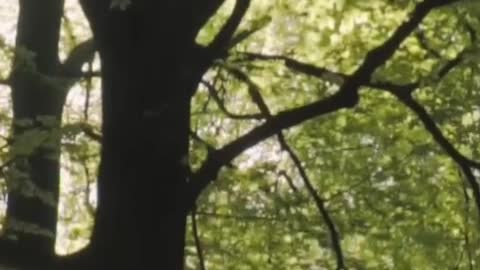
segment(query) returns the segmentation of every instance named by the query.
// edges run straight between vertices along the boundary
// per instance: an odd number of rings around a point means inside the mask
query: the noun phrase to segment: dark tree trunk
[[[190,60],[195,58],[194,51],[192,14],[186,4],[160,2],[148,3],[137,1],[125,11],[104,11],[103,15],[89,16],[102,62],[103,100],[103,136],[100,171],[98,186],[99,203],[91,245],[101,269],[145,269],[161,263],[161,269],[183,269],[186,214],[184,197],[188,172],[188,153],[190,110],[190,98],[196,83],[192,76],[196,63]]]
[[[54,250],[57,216],[57,207],[59,183],[59,136],[53,136],[53,130],[59,127],[65,93],[53,88],[47,81],[58,74],[59,68],[58,49],[60,22],[63,11],[63,0],[38,1],[34,0],[21,0],[16,43],[18,50],[11,79],[13,107],[13,130],[12,163],[10,171],[18,170],[26,175],[22,176],[14,172],[10,173],[8,180],[8,207],[6,221],[5,235],[15,240],[16,245],[20,248],[24,258],[29,258],[30,262],[36,264],[49,259],[54,255]],[[49,132],[49,137],[27,157],[15,152],[17,143],[26,132],[36,131]],[[34,53],[34,57],[25,61],[25,50]],[[26,191],[33,186],[33,194]]]
[[[452,1],[425,1],[418,5],[412,18],[401,26],[386,43],[370,52],[364,62],[335,95],[308,105],[272,116],[267,122],[219,150],[212,151],[203,167],[189,178],[188,156],[190,99],[202,75],[213,59],[223,54],[234,32],[249,6],[250,0],[237,0],[232,15],[208,47],[197,46],[194,40],[199,30],[224,0],[132,0],[130,6],[124,11],[111,7],[112,0],[79,0],[92,28],[102,64],[103,111],[101,160],[98,184],[98,206],[91,243],[85,250],[65,258],[54,257],[54,238],[56,229],[59,176],[59,137],[50,138],[50,147],[43,143],[27,156],[15,156],[11,166],[26,172],[23,177],[12,175],[9,180],[7,220],[5,233],[10,239],[0,238],[0,266],[7,265],[23,270],[146,269],[183,270],[186,217],[188,210],[202,190],[215,177],[222,166],[250,146],[287,128],[313,117],[355,105],[358,100],[358,89],[371,74],[388,59],[431,9]],[[60,89],[50,82],[60,76],[73,76],[87,57],[76,57],[75,52],[63,65],[58,62],[58,39],[63,0],[20,0],[17,48],[23,47],[36,54],[32,62],[35,68],[25,68],[17,55],[11,79],[14,114],[14,121],[28,120],[32,123],[14,124],[12,154],[16,151],[15,144],[25,133],[37,130],[50,132],[59,126],[68,85]],[[33,194],[24,191],[22,186],[33,184]]]
[[[206,58],[205,49],[196,45],[194,39],[200,28],[219,7],[223,0],[193,1],[134,1],[126,11],[110,9],[111,0],[80,0],[94,33],[95,44],[101,58],[103,111],[101,161],[98,182],[98,206],[90,245],[79,253],[63,258],[54,257],[54,238],[18,229],[13,225],[5,231],[7,235],[15,235],[18,241],[0,240],[0,254],[7,264],[26,269],[83,269],[152,269],[150,265],[157,265],[156,269],[183,270],[186,216],[193,198],[187,198],[189,168],[188,164],[190,101],[196,87],[210,61]],[[33,129],[56,129],[59,125],[68,86],[60,91],[47,82],[60,76],[76,76],[87,57],[75,58],[75,54],[62,65],[58,60],[58,36],[63,4],[62,0],[37,1],[33,0],[21,0],[17,44],[35,53],[36,72],[26,69],[15,69],[11,78],[15,119],[33,119],[33,126],[14,126],[14,139]],[[53,149],[41,146],[22,163],[15,161],[12,166],[27,164],[28,177],[38,188],[52,194],[55,205],[49,205],[42,201],[44,196],[28,197],[12,187],[9,193],[7,222],[18,220],[33,224],[55,234],[56,228],[59,178],[58,147],[60,140],[56,137]],[[44,117],[56,119],[55,125],[47,127],[40,122]]]
[[[59,190],[60,128],[63,109],[67,92],[80,72],[82,64],[92,59],[94,52],[93,44],[89,41],[81,44],[71,52],[64,63],[60,63],[58,53],[60,26],[63,13],[64,0],[48,0],[44,1],[28,0],[20,0],[17,29],[16,48],[14,63],[9,81],[12,91],[13,117],[9,167],[7,178],[8,195],[7,210],[2,238],[0,240],[0,254],[3,262],[24,269],[51,269],[50,265],[55,261],[55,244]],[[24,145],[38,139],[43,136],[37,145],[26,152]]]

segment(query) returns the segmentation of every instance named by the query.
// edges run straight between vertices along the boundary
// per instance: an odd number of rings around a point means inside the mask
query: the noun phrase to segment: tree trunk
[[[57,207],[59,183],[59,137],[52,134],[58,129],[61,117],[65,93],[53,87],[48,81],[58,74],[59,69],[58,50],[60,20],[63,13],[63,0],[38,1],[34,0],[21,0],[16,42],[17,50],[13,71],[10,79],[12,88],[13,114],[13,132],[11,152],[11,163],[8,181],[8,207],[4,234],[14,241],[23,254],[23,258],[29,258],[30,263],[36,264],[52,258],[54,251],[57,217]],[[43,142],[31,149],[32,153],[25,153],[18,149],[26,133],[47,134]],[[32,58],[27,57],[29,53],[35,53]]]
[[[25,182],[32,182],[40,195],[27,196],[10,183],[6,234],[15,237],[16,241],[0,240],[0,251],[9,264],[24,269],[151,269],[151,265],[158,265],[158,269],[172,270],[183,269],[186,217],[191,198],[186,198],[189,170],[188,162],[190,107],[191,97],[206,67],[204,50],[195,45],[194,39],[200,28],[218,8],[223,0],[195,1],[134,1],[125,12],[110,8],[110,0],[80,0],[94,32],[95,44],[99,52],[102,66],[103,132],[100,169],[98,183],[98,205],[90,246],[80,253],[64,258],[54,258],[54,237],[56,229],[59,176],[59,137],[55,138],[52,149],[40,144],[30,156],[13,161],[13,167],[25,165],[28,173]],[[51,131],[59,127],[67,88],[52,87],[58,76],[74,75],[80,70],[82,61],[68,60],[63,65],[58,62],[58,37],[63,0],[40,1],[21,0],[17,44],[37,54],[33,62],[37,69],[15,69],[11,77],[14,105],[14,120],[28,120],[33,122],[14,127],[14,140],[32,130]],[[18,221],[37,226],[34,232],[16,226]],[[45,204],[45,194],[51,194],[52,204]],[[54,121],[54,125],[46,126],[44,120]],[[21,262],[25,257],[29,258],[29,263]]]
[[[178,4],[171,4],[172,8],[163,2],[151,4],[136,2],[126,11],[109,11],[91,21],[102,64],[103,112],[103,137],[98,190],[99,199],[91,245],[101,269],[151,269],[151,265],[162,265],[158,269],[183,270],[186,214],[184,197],[188,173],[188,159],[190,98],[196,83],[192,79],[190,70],[195,63],[190,62],[190,66],[185,65],[187,59],[192,59],[194,49],[191,30],[182,26],[192,26],[189,13]]]
[[[38,1],[34,0],[19,0],[20,6],[17,27],[16,50],[14,63],[9,81],[12,91],[13,115],[9,165],[7,177],[8,197],[3,236],[0,240],[0,251],[2,262],[23,269],[51,269],[51,263],[58,261],[55,257],[55,245],[59,191],[60,128],[63,108],[68,90],[79,75],[82,65],[93,58],[94,52],[93,44],[89,41],[79,44],[69,55],[64,63],[60,63],[58,56],[60,25],[63,12],[63,0]]]

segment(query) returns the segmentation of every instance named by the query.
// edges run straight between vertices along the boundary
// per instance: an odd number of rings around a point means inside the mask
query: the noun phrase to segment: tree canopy
[[[191,167],[188,181],[194,187],[191,192],[200,197],[188,215],[185,269],[219,270],[224,269],[476,269],[480,263],[479,215],[480,211],[480,102],[480,41],[480,1],[346,0],[234,0],[225,2],[195,37],[199,47],[215,44],[230,23],[241,22],[227,48],[216,48],[218,56],[201,79],[191,103],[190,155],[182,161]],[[12,113],[9,89],[13,57],[28,69],[34,55],[14,44],[17,4],[4,0],[0,5],[0,130],[3,147],[0,156],[4,178],[10,161],[19,155],[26,155],[53,136],[61,136],[61,191],[56,252],[63,254],[74,252],[87,244],[94,223],[96,180],[101,142],[101,82],[98,56],[85,61],[80,80],[48,81],[53,85],[70,86],[63,114],[63,124],[54,134],[40,130],[25,133],[14,141],[10,140]],[[63,60],[89,42],[92,32],[76,0],[67,0],[62,20],[60,53]],[[111,9],[128,10],[131,1],[112,1]],[[149,70],[168,74],[168,70],[156,70],[158,63],[152,62]],[[2,196],[1,208],[6,209],[6,197]],[[172,37],[159,36],[166,44]],[[2,190],[8,189],[3,181]]]

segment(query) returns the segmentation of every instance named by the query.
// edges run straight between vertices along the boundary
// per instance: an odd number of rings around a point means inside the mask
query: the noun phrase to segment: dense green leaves
[[[386,83],[399,87],[406,94],[408,84],[416,88],[413,96],[425,109],[452,145],[468,159],[479,160],[480,81],[479,64],[480,4],[471,0],[434,10],[401,45],[390,60],[373,74],[369,84],[361,87],[359,104],[351,110],[344,109],[313,119],[283,132],[286,141],[296,154],[337,229],[347,269],[476,269],[480,262],[479,221],[472,191],[463,172],[432,136],[417,114],[377,84]],[[254,1],[229,47],[228,57],[217,60],[205,75],[192,101],[190,165],[194,174],[211,153],[268,120],[252,94],[252,87],[259,93],[273,115],[331,96],[363,62],[370,50],[382,44],[410,15],[418,1],[383,1],[277,0],[273,1]],[[206,269],[335,269],[337,264],[331,234],[295,163],[275,136],[249,149],[222,170],[218,178],[199,198],[195,212],[198,235],[193,234],[192,221],[188,225],[186,269],[200,269],[198,252],[202,253]],[[12,147],[14,155],[25,156],[49,141],[50,136],[62,136],[63,187],[60,208],[61,217],[58,240],[60,252],[71,251],[86,243],[93,220],[95,183],[99,146],[99,81],[88,76],[100,67],[94,62],[70,92],[64,115],[64,125],[53,132],[34,128],[14,142],[4,139]],[[215,17],[211,18],[196,38],[204,46],[214,39],[233,8],[235,1],[226,1]],[[88,36],[77,10],[76,16],[64,22],[63,50],[70,51],[77,43],[75,35]],[[320,77],[303,73],[284,57],[327,69]],[[0,107],[0,122],[6,134],[9,128],[9,111]],[[30,54],[19,53],[18,63],[28,66]],[[130,1],[112,1],[112,8],[125,9]],[[1,46],[0,59],[10,59],[11,55],[7,46]],[[0,75],[5,79],[8,67],[1,63]],[[8,162],[12,155],[1,152],[2,161]],[[51,124],[51,119],[37,119],[45,125]],[[28,119],[20,125],[31,125]],[[478,178],[478,169],[472,172]]]
[[[311,121],[288,132],[288,142],[298,152],[316,188],[322,196],[340,232],[347,265],[354,269],[441,269],[455,267],[466,269],[475,264],[478,220],[470,193],[458,168],[432,139],[417,117],[391,95],[366,88],[358,107],[351,111],[343,111]],[[246,269],[334,269],[334,263],[329,234],[291,161],[272,138],[266,143],[256,146],[237,159],[232,169],[225,170],[212,188],[200,200],[198,213],[200,232],[208,269],[236,268],[240,265]],[[331,2],[327,1],[279,1],[270,14],[272,22],[236,48],[227,63],[243,70],[259,87],[270,109],[277,112],[302,105],[332,94],[337,89],[328,77],[322,80],[293,72],[284,66],[282,61],[246,60],[241,56],[245,51],[273,55],[284,55],[338,72],[351,73],[362,61],[368,50],[381,44],[406,17],[413,4],[408,1]],[[390,61],[375,74],[374,80],[403,84],[421,82],[422,87],[415,94],[451,142],[465,155],[474,159],[478,157],[477,143],[478,97],[476,91],[478,61],[469,56],[477,45],[475,38],[480,21],[460,4],[454,9],[436,10],[402,46]],[[249,128],[226,116],[213,116],[213,112],[223,110],[212,100],[206,99],[208,91],[200,91],[196,98],[198,106],[193,121],[199,135],[217,147],[243,133],[259,121],[252,119]],[[212,71],[212,78],[227,109],[238,114],[253,114],[259,111],[248,100],[245,84],[235,78],[221,67]],[[451,59],[464,52],[463,59],[439,79],[437,75]],[[224,255],[217,249],[235,251]],[[289,180],[300,192],[292,191]],[[197,255],[192,245],[192,259]],[[255,231],[254,236],[249,236],[253,226]],[[255,246],[258,240],[265,246]]]

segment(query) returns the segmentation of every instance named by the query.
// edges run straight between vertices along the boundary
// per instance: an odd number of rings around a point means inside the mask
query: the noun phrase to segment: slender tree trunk
[[[79,76],[83,64],[93,58],[94,52],[93,42],[87,41],[80,44],[71,51],[64,63],[60,63],[58,53],[60,26],[63,13],[64,0],[20,0],[17,29],[16,48],[14,63],[9,81],[12,91],[13,114],[12,133],[7,181],[8,193],[7,210],[2,238],[0,240],[0,251],[2,262],[24,269],[50,269],[59,260],[55,256],[55,245],[59,191],[60,128],[63,108],[68,90]]]
[[[11,159],[12,163],[8,179],[8,207],[6,221],[5,235],[14,240],[23,253],[23,258],[27,258],[33,265],[49,259],[54,255],[55,236],[56,232],[58,191],[59,187],[59,136],[54,136],[53,131],[59,127],[62,111],[65,93],[54,88],[50,83],[50,79],[57,75],[59,70],[58,49],[60,22],[63,11],[63,0],[49,0],[45,1],[27,0],[21,0],[16,43],[17,51],[11,80],[13,108],[13,132],[11,152]],[[22,147],[22,139],[27,133],[48,134],[43,141],[29,153],[22,152],[17,146]]]

